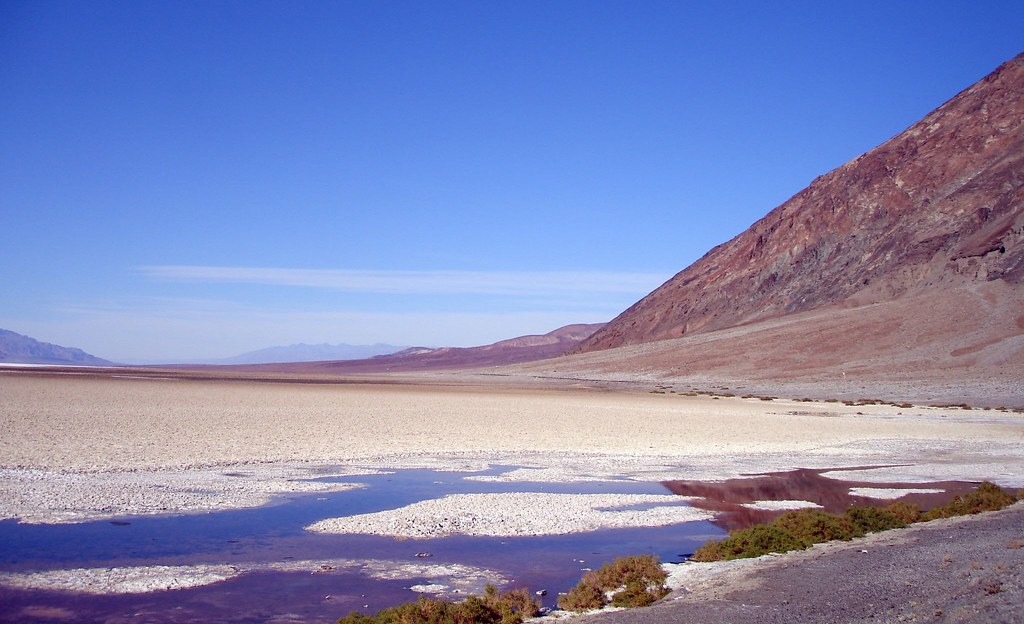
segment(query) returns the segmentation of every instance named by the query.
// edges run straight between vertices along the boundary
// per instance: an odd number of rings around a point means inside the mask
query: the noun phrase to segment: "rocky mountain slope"
[[[7,330],[0,329],[0,363],[17,363],[102,366],[113,364],[108,361],[91,355],[81,350],[38,341],[30,337]]]
[[[1009,338],[1024,332],[1024,318],[1013,314],[1024,279],[1024,57],[1019,55],[894,138],[820,178],[733,239],[717,247],[630,308],[576,348],[575,352],[591,352],[620,346],[691,336],[835,306],[855,308],[921,297],[947,307],[980,299],[1009,302],[994,314],[1011,315]],[[933,309],[907,308],[904,316],[889,321],[902,323],[931,322]],[[997,341],[1006,335],[983,338]]]

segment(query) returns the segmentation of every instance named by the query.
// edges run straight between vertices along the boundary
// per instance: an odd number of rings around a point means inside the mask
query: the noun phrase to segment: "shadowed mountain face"
[[[976,300],[1007,302],[994,313],[1015,316],[1024,278],[1024,53],[964,91],[901,134],[822,177],[730,241],[719,246],[613,320],[574,350],[579,353],[695,335],[835,306],[845,309],[881,305],[916,298],[940,305],[911,306],[892,319],[893,323],[940,322],[933,316],[957,307],[958,297],[968,306]],[[1024,320],[1022,315],[1015,333],[1023,333]]]
[[[29,337],[7,330],[0,329],[0,363],[56,364],[69,365],[91,365],[96,366],[111,365],[109,361],[93,356],[77,348],[72,348],[41,342]]]

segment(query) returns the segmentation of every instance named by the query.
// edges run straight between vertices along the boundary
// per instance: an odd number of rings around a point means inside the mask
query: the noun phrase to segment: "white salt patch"
[[[230,465],[225,467],[181,470],[150,470],[85,473],[69,473],[36,469],[0,468],[0,519],[16,518],[22,523],[75,523],[131,515],[176,513],[187,514],[262,506],[278,495],[298,493],[329,493],[365,487],[357,483],[317,481],[313,478],[373,474],[372,470],[346,469],[323,472],[304,466],[281,465],[267,466]]]
[[[898,488],[882,488],[856,487],[849,490],[850,495],[889,500],[896,499],[909,494],[926,494],[941,493],[945,491],[941,489],[911,488],[902,489]]]
[[[108,568],[85,568],[27,573],[0,573],[0,584],[24,589],[61,590],[95,594],[129,594],[190,588],[215,583],[236,576],[240,573],[238,568],[225,565],[200,565],[196,566],[155,566]]]
[[[137,594],[168,590],[192,588],[207,585],[248,573],[261,571],[306,572],[313,574],[356,573],[372,578],[387,580],[426,579],[422,587],[430,587],[429,592],[458,594],[481,593],[487,583],[504,584],[509,580],[498,571],[462,564],[431,564],[373,559],[326,559],[293,561],[240,563],[236,565],[155,566],[103,568],[80,568],[28,573],[0,573],[0,586],[28,589],[59,590],[95,594]]]
[[[821,508],[822,506],[816,503],[810,501],[794,500],[764,500],[740,505],[746,508],[758,510],[767,510],[771,511],[778,510],[793,510],[809,508]]]
[[[307,530],[324,533],[384,535],[401,538],[424,539],[456,534],[500,537],[563,534],[621,527],[653,527],[713,518],[712,514],[686,505],[686,498],[673,495],[572,494],[530,493],[502,493],[498,494],[457,494],[416,503],[399,509],[324,520],[308,526]]]

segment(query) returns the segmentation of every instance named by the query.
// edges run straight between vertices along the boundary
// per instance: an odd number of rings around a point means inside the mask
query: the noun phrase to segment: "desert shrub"
[[[653,585],[645,579],[632,577],[626,580],[624,587],[612,595],[612,605],[618,607],[633,608],[649,606],[669,593],[668,588],[661,584]]]
[[[668,575],[661,567],[659,559],[651,554],[627,557],[620,557],[596,570],[591,571],[584,575],[579,584],[558,600],[558,606],[564,610],[583,611],[604,607],[609,601],[607,593],[612,591],[611,602],[614,606],[629,607],[647,606],[665,595],[670,591],[663,584]]]
[[[803,549],[810,545],[786,529],[774,524],[758,525],[731,532],[727,539],[706,544],[697,550],[691,559],[698,561],[714,561],[756,557],[770,553],[777,553]]]
[[[838,516],[824,512],[818,509],[802,509],[784,513],[773,521],[773,525],[788,531],[807,545],[834,540],[848,540],[858,536],[854,523],[844,516]]]
[[[563,595],[559,596],[557,604],[560,609],[581,612],[595,609],[599,609],[605,605],[606,596],[604,592],[596,587],[580,582],[577,586],[573,587],[569,592]]]
[[[849,508],[842,517],[814,509],[806,509],[784,513],[771,523],[733,531],[725,540],[708,542],[696,550],[691,561],[707,562],[760,556],[769,553],[778,553],[807,548],[810,544],[839,539],[848,540],[868,533],[898,528],[920,521],[998,510],[1024,498],[1024,489],[1016,495],[1005,491],[990,482],[982,482],[974,491],[956,498],[947,505],[935,508],[923,514],[916,505],[897,501],[885,508],[863,507]]]
[[[873,507],[855,507],[846,510],[845,516],[854,525],[856,532],[860,535],[904,527],[908,523],[890,510]]]
[[[711,562],[724,560],[725,556],[719,547],[720,541],[708,541],[697,549],[690,558],[691,561],[702,562]]]
[[[599,609],[605,605],[605,593],[600,589],[594,586],[585,584],[582,581],[567,593],[559,596],[557,604],[560,609],[581,612],[595,609]]]
[[[911,524],[920,521],[922,515],[919,506],[904,502],[895,502],[884,508],[905,524]]]
[[[501,624],[516,624],[525,618],[537,615],[540,611],[540,606],[527,590],[522,588],[500,593],[495,586],[488,584],[485,589],[485,594],[482,601],[486,607],[499,615]]]
[[[384,609],[372,617],[354,611],[338,620],[338,624],[520,624],[526,618],[539,614],[539,606],[524,588],[501,593],[494,586],[488,585],[483,597],[472,595],[458,603],[424,597],[416,601]]]
[[[921,517],[925,520],[929,520],[952,517],[961,515],[976,514],[981,512],[998,510],[1016,502],[1017,497],[992,483],[984,481],[976,489],[964,495],[957,496],[949,504],[931,509]]]

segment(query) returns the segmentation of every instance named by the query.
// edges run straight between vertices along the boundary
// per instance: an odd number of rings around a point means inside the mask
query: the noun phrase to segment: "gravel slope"
[[[1003,623],[1024,622],[1024,503],[1019,503],[1003,511],[930,522],[853,541],[818,545],[806,551],[724,564],[710,564],[707,573],[694,573],[666,600],[650,608],[581,616],[578,620],[587,624],[615,623],[630,624],[736,624],[892,622],[942,622]]]

